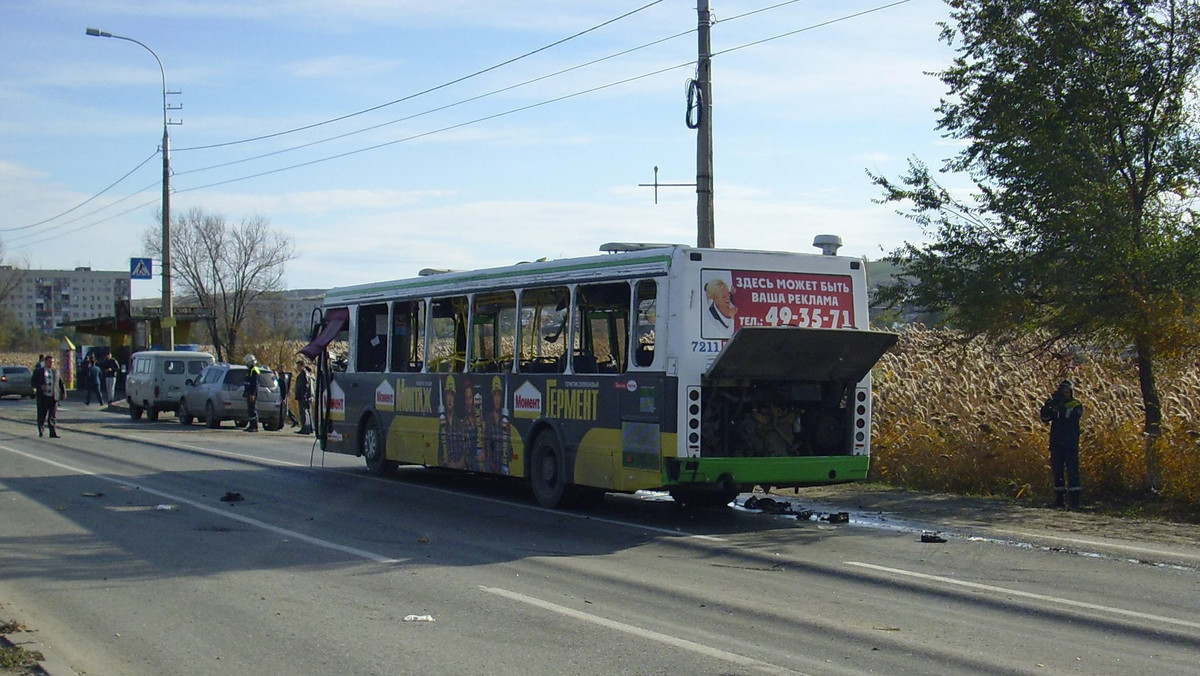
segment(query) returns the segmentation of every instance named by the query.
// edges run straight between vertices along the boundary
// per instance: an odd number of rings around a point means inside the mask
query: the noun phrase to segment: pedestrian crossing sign
[[[140,280],[148,280],[152,278],[152,258],[131,258],[130,266],[131,274],[131,279]]]

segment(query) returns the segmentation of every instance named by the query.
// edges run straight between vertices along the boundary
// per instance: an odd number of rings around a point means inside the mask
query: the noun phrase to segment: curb
[[[29,668],[29,673],[45,676],[79,676],[78,672],[69,667],[66,662],[33,638],[34,632],[25,628],[19,634],[5,635],[0,635],[0,645],[10,647],[18,647],[30,651],[36,651],[42,655],[42,659],[34,666]],[[22,639],[29,636],[28,640],[13,640],[14,638]]]

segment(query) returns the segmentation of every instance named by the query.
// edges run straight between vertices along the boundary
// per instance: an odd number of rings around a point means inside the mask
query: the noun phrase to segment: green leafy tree
[[[223,361],[237,361],[240,338],[256,301],[265,294],[281,290],[283,276],[288,262],[295,258],[295,245],[290,237],[272,229],[265,218],[258,216],[245,220],[233,227],[220,215],[194,208],[172,219],[172,272],[181,292],[195,299],[203,307],[212,309],[213,315],[208,322],[208,331],[218,358]],[[150,255],[161,255],[161,232],[154,227],[143,232],[143,246]]]
[[[939,108],[939,128],[964,146],[942,169],[968,175],[976,188],[968,198],[942,186],[928,167],[916,158],[898,181],[871,175],[885,193],[881,201],[903,204],[906,215],[921,225],[928,243],[906,243],[887,258],[901,267],[901,276],[881,289],[876,302],[903,302],[945,314],[949,323],[970,336],[984,335],[1003,342],[1034,332],[1046,332],[1045,348],[1061,340],[1133,345],[1144,410],[1147,482],[1152,489],[1160,484],[1155,441],[1161,432],[1162,406],[1156,382],[1156,364],[1197,348],[1197,301],[1200,297],[1200,234],[1196,199],[1200,188],[1200,132],[1197,125],[1200,48],[1200,2],[1169,0],[949,0],[952,22],[943,24],[942,40],[957,50],[951,66],[937,75],[949,89]]]

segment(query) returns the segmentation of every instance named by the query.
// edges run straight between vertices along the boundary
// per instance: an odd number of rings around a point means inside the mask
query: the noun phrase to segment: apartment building
[[[46,270],[24,269],[0,265],[0,290],[9,290],[1,305],[23,326],[49,333],[61,331],[62,323],[116,315],[116,302],[129,300],[131,294],[130,271],[95,271],[88,267],[78,267],[73,270]]]

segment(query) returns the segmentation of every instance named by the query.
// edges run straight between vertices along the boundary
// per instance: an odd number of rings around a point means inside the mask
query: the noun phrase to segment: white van
[[[131,417],[136,421],[145,413],[148,420],[156,422],[160,411],[170,411],[178,413],[180,400],[187,380],[194,379],[205,368],[216,361],[210,353],[193,351],[143,351],[132,355],[126,381],[125,391]]]

